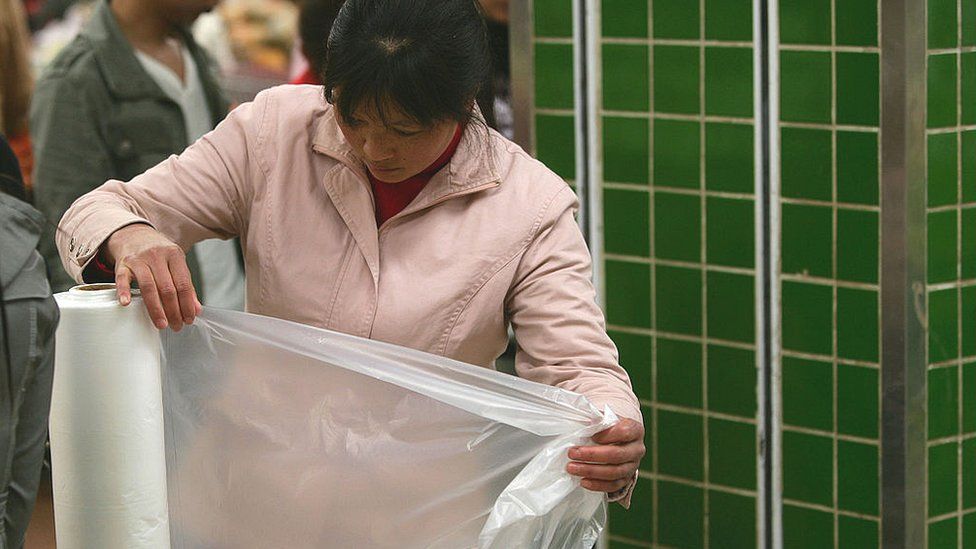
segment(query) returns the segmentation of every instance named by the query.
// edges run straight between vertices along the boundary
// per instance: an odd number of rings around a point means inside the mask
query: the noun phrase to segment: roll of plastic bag
[[[162,331],[162,393],[167,495],[171,546],[177,548],[382,548],[386,547],[591,548],[605,524],[606,506],[604,495],[583,489],[565,470],[570,446],[582,444],[617,420],[608,409],[601,414],[582,395],[410,349],[275,319],[207,308],[195,323],[178,333]],[[118,345],[125,340],[107,331],[100,336],[104,345]],[[133,391],[121,383],[112,383],[104,391]],[[138,547],[134,545],[94,544],[89,547]],[[141,456],[139,462],[155,468],[154,461]]]
[[[128,308],[119,306],[113,284],[76,287],[55,297],[62,313],[58,329],[50,423],[53,492],[57,546],[62,549],[89,548],[163,549],[170,548],[161,383],[159,337],[138,297]]]

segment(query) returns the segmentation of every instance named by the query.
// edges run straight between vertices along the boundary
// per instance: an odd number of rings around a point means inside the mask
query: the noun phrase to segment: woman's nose
[[[382,139],[373,137],[367,137],[363,143],[363,152],[366,160],[372,162],[381,162],[389,159],[393,157],[393,150]]]

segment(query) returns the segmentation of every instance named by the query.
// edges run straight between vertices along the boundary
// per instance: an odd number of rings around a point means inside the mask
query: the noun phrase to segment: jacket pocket
[[[151,168],[166,159],[169,155],[181,153],[185,143],[185,136],[178,135],[182,130],[182,118],[173,120],[173,115],[168,114],[157,105],[151,106],[146,104],[147,114],[118,115],[107,123],[107,134],[108,146],[116,168],[116,174],[119,179],[127,181]],[[122,110],[131,112],[134,107],[128,105]],[[183,117],[177,107],[174,116]]]

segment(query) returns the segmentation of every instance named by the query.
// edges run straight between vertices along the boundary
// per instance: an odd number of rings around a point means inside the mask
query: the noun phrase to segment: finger
[[[637,470],[638,466],[637,462],[631,462],[626,464],[618,465],[586,464],[575,462],[571,462],[567,467],[567,472],[575,476],[599,480],[606,480],[608,481],[626,479],[632,478]]]
[[[180,310],[180,305],[176,288],[166,260],[162,257],[157,257],[152,260],[152,269],[157,291],[166,315],[167,321],[170,328],[177,332],[180,331],[183,325],[183,317]]]
[[[115,279],[119,303],[123,306],[128,306],[131,302],[131,290],[132,274],[128,267],[121,263],[116,269],[115,275]]]
[[[169,268],[176,290],[178,300],[183,322],[187,324],[191,324],[198,313],[197,306],[199,302],[192,281],[191,274],[186,263],[185,256],[181,250],[172,254],[168,261]]]
[[[625,418],[620,421],[608,429],[596,434],[591,438],[598,444],[611,444],[625,442],[629,442],[642,439],[644,434],[644,428],[639,422]]]
[[[591,479],[583,479],[581,482],[581,486],[591,491],[611,493],[618,491],[629,485],[632,479],[610,481]]]
[[[152,272],[146,263],[140,260],[135,260],[127,261],[123,260],[134,275],[140,290],[140,294],[152,321],[158,329],[162,329],[167,328],[168,324],[161,300],[157,292],[156,285]]]
[[[604,464],[623,464],[634,461],[638,461],[645,455],[645,449],[642,442],[635,442],[630,444],[618,445],[584,446],[570,449],[569,456],[571,460],[584,462]]]

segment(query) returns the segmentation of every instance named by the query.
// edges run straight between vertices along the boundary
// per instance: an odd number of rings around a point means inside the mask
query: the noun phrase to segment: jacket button
[[[118,150],[120,154],[124,155],[129,154],[132,150],[133,146],[130,140],[127,139],[120,142],[118,146]]]

